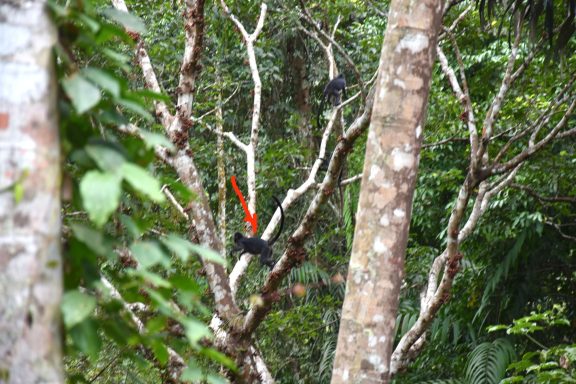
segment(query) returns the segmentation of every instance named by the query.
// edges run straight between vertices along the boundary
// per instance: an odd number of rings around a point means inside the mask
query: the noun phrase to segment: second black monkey
[[[326,100],[329,100],[333,106],[338,106],[341,102],[341,94],[347,99],[346,90],[346,81],[344,75],[341,73],[336,77],[328,82],[324,89],[319,111],[317,115],[317,124],[320,128],[320,116],[324,110]]]

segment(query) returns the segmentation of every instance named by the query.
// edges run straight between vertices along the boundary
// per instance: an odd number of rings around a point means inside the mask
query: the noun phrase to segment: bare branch
[[[512,79],[512,75],[518,52],[518,48],[521,40],[521,35],[520,30],[521,20],[520,16],[516,16],[515,25],[515,39],[511,49],[510,55],[500,88],[491,105],[485,117],[482,135],[482,144],[479,149],[478,156],[486,164],[488,160],[487,156],[485,157],[486,152],[489,141],[493,133],[493,127],[496,117],[501,109],[503,100],[505,95],[509,89]]]
[[[532,188],[525,185],[515,183],[510,185],[510,187],[516,189],[521,190],[534,197],[542,202],[552,202],[567,203],[571,203],[576,204],[576,197],[570,196],[544,196],[538,193]]]
[[[462,21],[471,10],[473,10],[474,6],[475,5],[471,4],[463,10],[460,14],[453,22],[450,27],[449,26],[446,30],[446,27],[444,32],[440,34],[439,39],[439,40],[443,39],[446,35],[446,32],[453,32],[461,21]]]
[[[493,168],[492,173],[494,174],[506,172],[508,170],[513,168],[533,155],[541,149],[552,140],[561,129],[565,126],[576,107],[576,99],[573,99],[568,108],[560,120],[552,130],[540,141],[529,146],[520,153],[505,163],[497,165]],[[550,117],[549,115],[543,122],[544,125],[549,121]]]
[[[248,207],[251,212],[256,212],[256,185],[255,162],[255,155],[258,142],[260,123],[262,85],[258,70],[254,47],[254,43],[263,27],[267,8],[266,4],[262,3],[259,17],[256,28],[252,34],[248,33],[242,24],[230,10],[224,1],[225,0],[221,0],[221,5],[225,13],[236,25],[243,36],[248,56],[250,68],[254,85],[254,95],[252,116],[251,129],[250,144],[245,147],[247,166]]]
[[[350,184],[356,181],[361,180],[362,176],[362,174],[358,174],[354,176],[343,180],[340,183],[340,185],[345,185]]]
[[[572,236],[567,234],[562,230],[562,226],[560,224],[554,223],[550,221],[545,221],[545,223],[549,225],[554,227],[558,232],[561,236],[572,241],[576,241],[576,236]]]
[[[189,220],[189,216],[188,215],[185,211],[183,207],[179,204],[173,195],[168,188],[166,184],[162,186],[161,191],[164,193],[168,200],[176,209],[182,216],[184,219]]]
[[[479,145],[477,131],[472,107],[467,86],[464,78],[463,82],[465,86],[466,94],[462,89],[452,68],[448,65],[448,61],[441,47],[438,44],[437,49],[438,58],[443,71],[449,80],[455,95],[463,106],[468,128],[470,144],[471,145],[470,158],[470,164],[473,169],[477,169],[478,159],[479,159],[477,154]],[[463,71],[463,65],[460,57],[459,62],[461,68],[462,76],[464,76]]]
[[[221,101],[221,95],[219,95],[219,99],[218,103],[215,107],[201,115],[200,117],[191,117],[194,122],[200,122],[204,118],[209,115],[216,112],[217,116],[219,112],[221,115],[222,113],[222,107],[227,104],[240,89],[238,85],[235,90],[223,101]],[[218,118],[222,119],[222,115]]]
[[[422,149],[425,149],[443,145],[449,143],[456,142],[454,143],[463,142],[467,142],[470,140],[467,138],[453,137],[449,137],[451,138],[444,139],[437,142],[430,143],[422,145]]]

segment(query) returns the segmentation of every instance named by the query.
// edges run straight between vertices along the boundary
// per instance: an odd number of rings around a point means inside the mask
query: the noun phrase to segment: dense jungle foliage
[[[183,208],[194,198],[171,168],[156,160],[155,145],[170,146],[151,107],[156,100],[165,101],[174,112],[185,34],[182,21],[183,1],[127,1],[130,16],[114,9],[109,1],[56,1],[51,5],[59,32],[57,63],[62,142],[69,199],[65,204],[64,227],[66,268],[63,310],[66,329],[66,369],[70,383],[168,383],[164,368],[173,349],[186,359],[184,378],[193,382],[226,383],[221,366],[233,369],[234,363],[211,344],[209,324],[214,312],[213,302],[198,255],[225,263],[229,271],[236,260],[195,245],[186,220],[160,190],[166,186]],[[480,383],[519,382],[560,383],[576,382],[576,327],[576,138],[568,135],[547,145],[521,167],[513,184],[495,196],[471,236],[462,245],[463,262],[452,289],[428,333],[426,346],[407,370],[394,377],[394,383]],[[305,180],[323,131],[315,122],[323,87],[329,79],[325,54],[300,17],[302,1],[272,1],[255,49],[262,86],[261,128],[256,157],[259,226],[265,226],[273,212],[272,196],[284,194]],[[284,294],[255,333],[256,344],[277,383],[328,383],[330,379],[351,248],[360,180],[349,183],[331,197],[306,245],[308,259],[285,280],[284,287],[300,286],[298,294]],[[445,249],[447,220],[468,166],[470,147],[462,108],[438,62],[434,69],[410,231],[404,282],[396,327],[398,339],[415,322],[419,311],[419,297],[434,257]],[[205,3],[204,45],[197,78],[188,141],[214,213],[218,211],[217,124],[246,143],[250,133],[254,87],[242,38],[217,1]],[[497,5],[481,24],[479,7],[472,1],[457,2],[446,14],[443,25],[449,27],[467,7],[472,7],[454,31],[476,113],[482,119],[498,90],[511,50],[512,19],[505,8]],[[556,40],[546,43],[507,94],[498,118],[496,142],[508,140],[516,128],[536,119],[574,75],[576,44],[573,35],[560,52],[555,52]],[[323,30],[331,31],[338,19],[335,40],[352,60],[365,83],[376,73],[386,24],[387,1],[305,1],[307,9]],[[235,298],[244,311],[253,303],[268,270],[253,260]],[[226,200],[226,250],[232,249],[232,233],[243,230],[244,211],[228,181]],[[136,44],[145,45],[163,93],[148,91],[133,54]],[[234,174],[242,188],[246,179],[245,155],[224,138],[226,181]],[[249,32],[254,29],[260,10],[260,1],[231,1],[227,4]],[[547,31],[543,14],[531,35],[526,22],[518,55],[524,59]],[[363,172],[365,138],[358,141],[347,159],[343,180]],[[286,212],[286,230],[277,244],[283,244],[306,210],[306,196]],[[355,94],[356,76],[339,50],[334,50],[338,69],[346,74],[349,94]],[[454,69],[459,65],[451,40],[445,33],[439,42]],[[571,2],[554,2],[553,26],[561,26]],[[358,101],[344,109],[344,120],[351,121],[359,111]],[[131,136],[121,129],[131,123],[143,129],[142,138]],[[130,308],[143,322],[136,324],[123,303],[137,303]],[[143,43],[137,43],[124,28],[141,33]],[[335,131],[328,142],[329,152],[339,140]],[[572,114],[565,130],[576,128],[576,118]],[[572,87],[565,96],[572,101],[576,95]],[[118,290],[106,289],[102,276]],[[561,115],[552,115],[550,124],[557,122]]]

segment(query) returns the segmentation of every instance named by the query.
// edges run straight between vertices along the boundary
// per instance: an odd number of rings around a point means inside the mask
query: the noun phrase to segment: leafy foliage
[[[506,369],[510,362],[514,360],[515,356],[515,352],[510,342],[504,339],[498,339],[492,342],[487,342],[479,344],[470,354],[466,370],[466,383],[482,384],[484,383],[497,384],[505,377]]]

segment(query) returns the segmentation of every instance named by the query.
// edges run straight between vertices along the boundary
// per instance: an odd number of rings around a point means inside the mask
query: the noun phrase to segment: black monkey
[[[283,229],[284,219],[284,213],[280,202],[274,195],[273,198],[280,209],[281,216],[280,227],[276,235],[270,240],[266,241],[257,236],[251,237],[247,237],[238,232],[234,233],[234,241],[235,245],[231,252],[233,253],[239,251],[242,253],[246,252],[255,255],[260,255],[260,264],[268,266],[271,270],[275,263],[271,256],[272,256],[272,247],[279,237]]]
[[[339,105],[341,102],[341,93],[346,99],[346,81],[344,75],[341,73],[335,78],[329,81],[325,87],[323,92],[323,96],[321,101],[320,108],[317,115],[317,124],[320,128],[320,116],[324,109],[325,101],[328,100],[331,102],[334,107]]]

